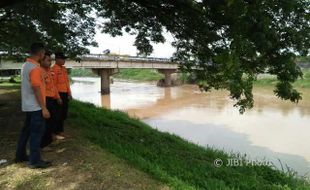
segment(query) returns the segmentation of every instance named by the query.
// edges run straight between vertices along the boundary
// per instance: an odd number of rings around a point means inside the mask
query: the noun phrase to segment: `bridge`
[[[65,64],[68,69],[77,68],[91,69],[94,73],[101,77],[101,94],[110,94],[110,77],[114,74],[120,69],[126,68],[153,69],[157,70],[159,73],[164,74],[165,78],[165,86],[168,87],[172,85],[171,78],[171,74],[177,72],[178,64],[174,62],[169,59],[162,58],[148,57],[122,56],[115,56],[99,54],[89,54],[78,57],[74,60],[70,59],[66,60],[66,64]],[[20,70],[22,66],[23,62],[16,62],[2,59],[0,63],[0,70]]]

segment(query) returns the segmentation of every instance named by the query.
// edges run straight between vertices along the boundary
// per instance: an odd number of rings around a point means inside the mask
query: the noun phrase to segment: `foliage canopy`
[[[81,54],[87,52],[84,46],[97,44],[93,40],[96,25],[103,31],[113,36],[122,35],[125,31],[136,36],[135,45],[141,55],[149,55],[153,49],[150,42],[160,43],[166,41],[163,34],[166,30],[173,35],[175,40],[173,44],[177,50],[173,58],[181,64],[181,69],[195,73],[199,80],[200,87],[205,90],[216,89],[228,89],[232,98],[238,100],[236,104],[243,113],[246,108],[250,108],[254,105],[252,92],[253,84],[258,74],[267,73],[277,76],[278,81],[274,92],[280,98],[296,102],[301,99],[301,95],[291,84],[303,75],[301,70],[295,63],[295,56],[300,55],[308,55],[310,47],[310,0],[204,0],[160,0],[156,1],[138,0],[129,1],[125,0],[87,0],[83,1],[75,0],[34,0],[22,1],[13,1],[0,9],[0,51],[8,51],[13,52],[25,50],[29,43],[36,40],[44,40],[52,48],[65,49],[73,54]]]

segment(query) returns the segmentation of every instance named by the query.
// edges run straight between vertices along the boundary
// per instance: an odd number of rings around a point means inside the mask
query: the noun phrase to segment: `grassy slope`
[[[154,70],[150,69],[121,69],[119,73],[118,73],[112,76],[119,79],[142,81],[157,81],[163,78],[163,75]],[[304,74],[303,79],[300,79],[294,83],[294,86],[300,88],[310,88],[310,70],[303,70]],[[275,77],[267,77],[265,78],[261,78],[253,83],[257,86],[271,86],[276,85],[277,81]],[[71,76],[88,76],[92,77],[96,76],[90,70],[86,69],[73,69],[71,72]],[[189,80],[189,76],[184,74],[182,74],[180,79],[185,82]]]
[[[0,79],[0,87],[8,88],[15,89],[13,88],[18,88],[20,86],[21,80],[20,81],[20,76],[11,76],[10,79]]]
[[[155,70],[149,69],[121,69],[120,72],[112,76],[115,78],[128,80],[145,81],[157,81],[164,77],[163,76],[163,75],[159,73]],[[70,75],[73,77],[95,77],[97,76],[90,71],[92,70],[86,69],[72,69]]]
[[[297,88],[310,88],[310,70],[304,70],[303,73],[303,79],[299,79],[292,85]],[[273,86],[277,83],[277,79],[274,77],[267,77],[265,78],[264,78],[257,80],[254,84],[258,86]]]
[[[7,159],[8,163],[4,164],[0,164],[0,190],[10,189],[30,190],[81,189],[102,189],[117,190],[124,189],[147,190],[166,190],[170,189],[165,184],[153,179],[145,173],[134,168],[123,160],[87,140],[82,134],[83,130],[79,130],[77,126],[65,126],[66,131],[72,138],[53,144],[52,151],[43,151],[43,158],[53,161],[53,167],[46,169],[33,170],[27,167],[26,163],[14,164],[13,159],[15,154],[16,144],[20,130],[23,125],[25,114],[20,111],[20,97],[19,86],[4,86],[0,83],[0,159]]]
[[[148,69],[123,69],[117,74],[112,76],[116,78],[131,80],[144,81],[157,81],[164,77],[163,76],[154,70]],[[310,70],[305,70],[303,71],[304,75],[302,79],[297,80],[294,84],[295,87],[300,88],[310,88]],[[258,86],[272,86],[276,84],[277,82],[276,78],[272,77],[268,77],[266,78],[262,78],[256,81],[255,82],[254,84]],[[189,80],[189,76],[188,76],[184,74],[180,77],[182,81],[187,81]]]
[[[114,75],[113,76],[113,77],[121,79],[131,80],[144,81],[157,81],[163,78],[163,75],[159,73],[155,70],[149,69],[121,69],[120,72]]]
[[[168,184],[175,189],[263,189],[281,189],[285,190],[294,189],[310,189],[309,183],[296,178],[293,176],[274,170],[269,167],[258,166],[230,167],[224,167],[216,168],[213,164],[214,159],[221,158],[224,162],[224,166],[227,159],[231,156],[221,151],[202,148],[187,142],[178,137],[157,131],[136,119],[129,118],[126,113],[106,110],[101,108],[97,108],[90,104],[73,101],[71,107],[69,121],[71,127],[77,127],[81,134],[95,144],[103,149],[111,152],[117,156],[126,160],[132,165],[150,174],[157,179]]]
[[[119,157],[124,159],[134,166],[150,174],[154,177],[166,183],[171,187],[178,190],[183,189],[195,189],[226,190],[231,189],[252,190],[256,189],[267,190],[284,190],[295,189],[302,190],[310,189],[309,184],[294,177],[266,166],[221,167],[217,168],[213,163],[216,158],[221,158],[225,165],[229,157],[232,156],[221,151],[208,148],[203,148],[187,142],[176,136],[160,132],[151,128],[138,120],[130,118],[127,114],[117,111],[111,111],[96,107],[90,104],[73,101],[71,105],[69,121],[71,126],[79,126],[86,138],[98,145],[102,148],[111,152]]]
[[[70,76],[73,77],[97,77],[97,75],[96,75],[89,69],[84,69],[78,68],[80,69],[71,69],[70,72]]]

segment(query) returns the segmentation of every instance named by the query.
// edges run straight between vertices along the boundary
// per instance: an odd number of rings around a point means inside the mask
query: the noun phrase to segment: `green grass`
[[[15,76],[11,76],[9,77],[11,78],[7,79],[0,78],[0,83],[5,83],[20,84],[21,82],[21,80],[20,75],[13,75]]]
[[[79,127],[83,132],[82,134],[93,143],[127,161],[132,165],[159,180],[167,184],[174,189],[178,190],[187,189],[230,190],[310,190],[309,182],[298,178],[291,172],[285,173],[274,169],[268,166],[219,167],[215,167],[213,163],[215,159],[219,158],[223,160],[225,166],[227,163],[227,159],[239,155],[230,155],[220,150],[216,150],[211,148],[204,148],[188,142],[174,135],[157,131],[137,119],[131,118],[125,113],[118,111],[112,111],[96,107],[91,104],[72,101],[70,107],[69,125]]]
[[[300,79],[293,84],[297,87],[304,88],[310,88],[310,70],[308,69],[306,70],[304,70],[303,73],[303,79]]]
[[[154,178],[169,185],[173,189],[179,190],[186,189],[233,190],[239,189],[242,190],[310,190],[310,185],[309,181],[296,177],[294,172],[282,172],[268,166],[257,166],[229,167],[225,166],[229,158],[237,158],[246,162],[246,158],[236,155],[229,154],[222,151],[210,148],[204,148],[188,142],[177,136],[157,131],[146,124],[134,118],[130,118],[127,114],[119,111],[112,111],[97,107],[91,104],[75,101],[70,102],[70,113],[68,121],[71,127],[77,127],[82,131],[81,134],[91,142],[125,160],[131,165],[147,173]],[[218,158],[224,161],[223,167],[215,167],[213,163]]]
[[[115,78],[128,80],[145,81],[157,81],[163,78],[163,75],[159,73],[155,70],[151,69],[120,69],[120,71],[112,76]],[[89,69],[72,69],[70,72],[70,76],[73,77],[98,77]]]
[[[20,81],[20,76],[13,76],[11,77],[9,78],[11,79],[0,79],[0,87],[7,89],[19,89],[20,87],[21,79]]]
[[[301,57],[297,57],[296,61],[297,59],[297,62],[308,62],[309,64],[310,60],[310,56],[305,56]]]
[[[277,83],[277,79],[273,77],[265,77],[267,78],[262,78],[257,80],[257,81],[254,82],[254,85],[259,86],[273,86]]]
[[[15,88],[16,87],[20,87],[20,83],[16,83],[4,82],[0,82],[0,86],[4,87],[8,87],[9,88],[10,87]]]
[[[151,69],[121,69],[120,72],[114,75],[113,76],[113,77],[121,79],[131,80],[142,81],[157,81],[163,78],[163,75],[159,73],[155,70]]]
[[[310,88],[310,71],[308,68],[307,70],[303,70],[303,77],[302,79],[298,79],[293,85],[294,87],[299,88]],[[254,82],[254,85],[263,87],[264,86],[275,86],[277,82],[277,79],[274,77],[271,76],[269,77],[258,79],[258,80]]]
[[[70,72],[70,76],[73,77],[99,77],[90,70],[92,69],[86,69],[78,68],[76,69],[71,69]]]
[[[27,188],[33,190],[39,190],[46,189],[45,185],[43,184],[47,183],[45,181],[44,175],[30,175],[25,179],[21,179],[15,182],[17,184],[14,184],[15,188],[15,189],[19,190],[20,189],[25,189]]]

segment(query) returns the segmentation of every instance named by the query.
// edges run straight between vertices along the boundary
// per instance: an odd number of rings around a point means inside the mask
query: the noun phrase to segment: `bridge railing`
[[[97,60],[116,61],[136,61],[155,62],[164,62],[166,63],[173,62],[172,59],[166,58],[148,57],[131,56],[117,55],[99,54],[87,54],[83,55],[77,56],[77,59],[80,60],[88,59],[89,60]],[[0,52],[0,57],[5,60],[7,57],[11,58],[16,56],[16,58],[26,57],[29,55],[27,54],[10,55],[6,54]]]
[[[168,63],[172,62],[172,60],[167,58],[146,57],[130,56],[114,55],[96,54],[86,54],[88,55],[84,55],[77,57],[82,60],[88,59],[89,60],[98,60],[115,61],[137,61],[154,62],[163,62]]]

